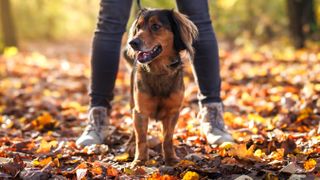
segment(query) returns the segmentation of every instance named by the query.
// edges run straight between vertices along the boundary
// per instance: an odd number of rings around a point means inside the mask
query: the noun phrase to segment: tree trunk
[[[2,30],[4,45],[5,47],[12,46],[17,46],[17,40],[15,30],[14,23],[11,11],[10,1],[8,0],[0,0],[0,13]]]
[[[305,44],[306,36],[310,34],[314,29],[316,26],[315,14],[314,9],[314,0],[287,0],[287,4],[289,21],[289,25],[290,31],[293,37],[294,45],[297,48],[303,48]]]

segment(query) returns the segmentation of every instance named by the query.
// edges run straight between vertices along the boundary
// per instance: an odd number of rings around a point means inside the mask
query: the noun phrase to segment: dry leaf
[[[196,180],[200,179],[200,177],[198,173],[191,171],[187,171],[184,175],[182,179],[185,180]]]
[[[318,162],[314,159],[310,159],[305,162],[304,163],[304,169],[307,171],[311,171],[316,167],[317,163]]]

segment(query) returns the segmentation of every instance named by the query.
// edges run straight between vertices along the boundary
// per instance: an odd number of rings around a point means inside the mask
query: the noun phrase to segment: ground
[[[124,179],[142,178],[157,179],[234,179],[239,177],[251,179],[295,179],[308,178],[313,179],[320,176],[320,62],[320,47],[316,46],[301,50],[295,50],[289,47],[280,47],[276,44],[263,46],[248,45],[234,48],[222,47],[220,51],[222,84],[222,96],[225,107],[225,122],[236,141],[235,145],[227,142],[219,146],[207,144],[199,129],[199,123],[196,117],[198,110],[196,98],[198,86],[194,83],[188,60],[184,62],[186,74],[184,79],[186,84],[185,100],[176,130],[174,139],[177,155],[183,160],[174,167],[165,167],[160,153],[162,137],[160,123],[152,122],[149,128],[150,159],[145,166],[130,170],[129,164],[132,159],[132,148],[125,145],[132,129],[132,122],[129,105],[129,72],[122,59],[116,86],[111,117],[110,137],[106,145],[96,145],[83,148],[76,147],[75,140],[81,133],[85,125],[89,101],[88,92],[90,72],[89,59],[89,48],[78,48],[66,50],[61,46],[31,48],[27,50],[18,51],[14,48],[8,48],[0,60],[0,178],[43,179],[53,178],[60,179],[101,179],[105,178]]]

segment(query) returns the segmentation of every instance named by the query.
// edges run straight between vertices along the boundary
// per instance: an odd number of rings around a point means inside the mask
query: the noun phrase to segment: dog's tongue
[[[148,60],[150,53],[148,52],[140,52],[138,55],[137,60],[141,62],[142,63],[146,62]]]

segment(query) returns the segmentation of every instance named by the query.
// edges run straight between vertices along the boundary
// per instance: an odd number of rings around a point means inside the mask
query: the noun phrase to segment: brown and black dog
[[[133,116],[136,145],[135,152],[135,157],[132,166],[143,165],[148,159],[147,135],[148,123],[149,119],[154,119],[162,121],[164,142],[162,144],[165,162],[168,165],[173,165],[179,161],[175,153],[172,140],[174,131],[178,118],[184,95],[183,70],[181,59],[181,52],[186,51],[191,59],[194,54],[192,44],[198,33],[196,26],[184,15],[173,10],[147,9],[142,9],[139,13],[130,30],[129,37],[129,45],[127,54],[135,60],[131,78],[131,104]]]

